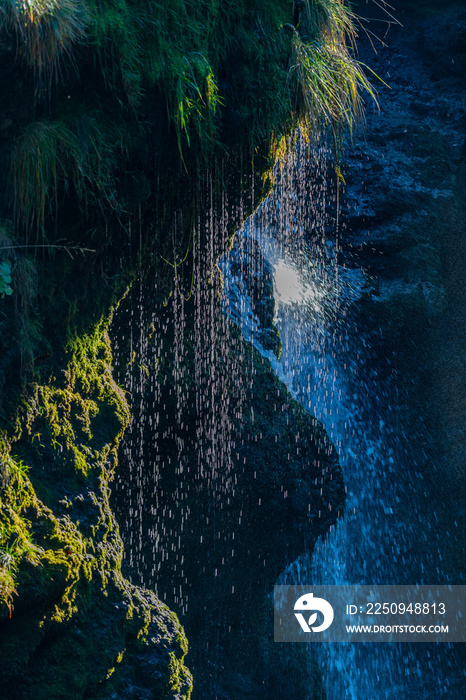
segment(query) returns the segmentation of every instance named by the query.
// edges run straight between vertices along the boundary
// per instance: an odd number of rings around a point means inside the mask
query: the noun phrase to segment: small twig
[[[96,253],[96,250],[78,246],[59,245],[51,244],[30,244],[28,245],[18,245],[0,246],[0,250],[27,249],[36,249],[43,248],[48,249],[65,250],[72,258],[72,251],[83,253],[88,252],[92,253]]]

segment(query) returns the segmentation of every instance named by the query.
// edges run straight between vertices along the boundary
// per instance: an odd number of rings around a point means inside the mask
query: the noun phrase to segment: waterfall
[[[277,583],[286,584],[442,584],[452,582],[452,572],[442,564],[442,553],[447,538],[458,537],[453,517],[448,531],[437,524],[445,519],[442,502],[441,465],[436,463],[435,441],[424,426],[423,413],[428,407],[418,405],[410,395],[409,377],[401,376],[394,356],[372,349],[370,336],[360,318],[360,311],[372,289],[371,280],[340,244],[336,185],[327,166],[327,149],[300,144],[285,165],[277,168],[274,191],[238,234],[232,256],[250,253],[254,242],[260,247],[260,265],[273,269],[276,324],[283,347],[279,361],[261,342],[261,325],[248,289],[249,280],[241,277],[241,264],[234,267],[228,257],[222,262],[225,279],[224,311],[242,326],[243,332],[270,361],[295,398],[322,422],[339,452],[347,490],[346,514],[343,522],[311,551],[289,564]],[[446,644],[321,644],[316,652],[323,674],[328,700],[343,698],[354,700],[397,700],[462,697],[461,666],[456,649]],[[426,471],[425,464],[433,462],[433,467]]]
[[[156,261],[163,272],[173,275],[170,285],[162,273],[144,277],[133,285],[117,310],[113,324],[118,381],[127,388],[133,419],[122,441],[114,494],[115,509],[127,548],[124,562],[130,581],[150,587],[179,616],[189,641],[189,668],[195,677],[193,698],[239,697],[254,700],[260,692],[279,697],[283,686],[296,698],[307,679],[306,666],[296,667],[291,687],[280,671],[296,662],[282,657],[273,642],[272,608],[268,594],[285,564],[305,549],[309,536],[306,504],[312,474],[302,474],[303,454],[312,455],[312,461],[328,469],[328,480],[313,503],[340,505],[345,499],[333,448],[312,419],[298,408],[269,366],[220,309],[221,274],[216,262],[228,245],[229,235],[246,219],[242,206],[251,211],[254,204],[242,199],[242,182],[238,183],[235,198],[230,202],[225,191],[206,177],[190,227],[184,226],[183,210],[171,222],[165,240],[179,242]],[[256,288],[242,297],[251,304],[251,324],[256,312],[265,319],[273,308],[271,276],[268,276],[268,298],[259,292],[265,275],[259,275]],[[277,334],[258,329],[263,355],[277,344]],[[321,532],[333,515],[329,511],[323,514]]]

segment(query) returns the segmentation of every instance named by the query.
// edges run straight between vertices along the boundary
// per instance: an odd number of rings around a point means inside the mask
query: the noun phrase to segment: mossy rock
[[[5,468],[0,498],[3,506],[1,546],[12,553],[4,589],[0,642],[2,691],[5,698],[80,700],[85,697],[109,698],[114,691],[126,693],[125,697],[189,698],[192,678],[182,662],[187,651],[187,641],[175,615],[152,594],[129,584],[121,575],[122,544],[109,502],[109,485],[116,460],[116,448],[129,419],[125,395],[112,378],[112,357],[106,323],[99,324],[91,334],[69,344],[68,364],[61,381],[31,388],[28,400],[17,414],[15,434],[2,436]]]

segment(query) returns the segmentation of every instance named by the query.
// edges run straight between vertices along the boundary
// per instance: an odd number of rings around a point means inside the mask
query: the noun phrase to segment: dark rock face
[[[418,297],[427,314],[439,315],[444,310],[447,301],[443,275],[442,248],[448,232],[457,226],[462,202],[460,190],[465,132],[465,111],[464,96],[461,84],[445,71],[433,74],[429,56],[437,49],[449,61],[457,52],[455,40],[450,40],[451,51],[440,51],[439,44],[446,37],[440,28],[447,24],[459,43],[463,25],[452,20],[462,12],[450,10],[433,14],[427,19],[417,16],[414,24],[405,18],[405,26],[388,33],[386,48],[381,48],[376,57],[362,44],[362,57],[388,85],[379,85],[380,111],[367,112],[366,144],[355,145],[348,154],[342,198],[343,244],[346,251],[365,266],[369,277],[373,276],[372,297],[381,301],[400,295]],[[434,25],[437,29],[437,40],[432,35]],[[418,37],[413,46],[412,35]]]
[[[441,80],[453,76],[461,80],[466,68],[466,9],[458,7],[449,9],[447,4],[446,12],[435,15],[423,24],[421,39],[421,52],[424,52],[433,75],[436,80]]]
[[[465,532],[461,503],[464,498],[465,481],[458,478],[465,460],[466,372],[464,349],[466,342],[466,296],[464,280],[466,240],[465,155],[466,134],[464,76],[464,9],[456,3],[406,3],[406,13],[400,16],[404,26],[388,32],[387,45],[374,56],[371,48],[361,43],[361,56],[390,87],[379,86],[380,111],[367,112],[366,142],[349,150],[342,196],[344,230],[340,240],[346,261],[353,259],[366,270],[367,293],[353,314],[360,334],[367,334],[367,345],[374,349],[364,368],[369,377],[398,377],[397,390],[409,408],[415,450],[431,495],[431,506],[443,519],[433,528],[443,542],[443,574],[461,582],[465,575],[458,540],[444,536],[451,524],[450,516],[453,512],[460,532]],[[423,533],[429,540],[434,534]]]

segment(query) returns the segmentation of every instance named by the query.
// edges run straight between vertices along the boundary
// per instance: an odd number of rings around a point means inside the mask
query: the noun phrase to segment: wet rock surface
[[[16,547],[27,551],[18,565],[14,546],[7,567],[2,559],[0,588],[9,605],[3,605],[0,614],[0,674],[1,696],[7,700],[80,700],[87,698],[189,698],[193,679],[182,661],[187,653],[187,640],[177,617],[151,593],[130,584],[121,574],[123,546],[116,521],[109,505],[109,484],[112,478],[117,446],[129,418],[126,400],[111,376],[111,350],[107,334],[102,328],[90,336],[80,339],[68,357],[64,380],[36,386],[21,406],[13,448],[0,436],[2,477],[0,488],[0,512],[2,524]]]
[[[150,551],[143,574],[174,607],[183,611],[184,595],[175,586],[185,586],[182,558],[192,581],[188,627],[194,643],[191,657],[204,696],[257,698],[266,693],[295,698],[306,691],[308,676],[303,659],[280,657],[263,633],[269,611],[256,597],[269,590],[284,558],[295,556],[332,523],[343,500],[341,477],[325,436],[292,402],[257,355],[247,350],[233,380],[254,368],[244,396],[226,391],[222,399],[246,412],[246,427],[222,424],[223,414],[197,402],[192,346],[187,343],[185,366],[172,362],[179,374],[171,376],[167,365],[144,366],[145,352],[123,358],[128,363],[137,364],[140,376],[161,371],[167,379],[161,392],[145,393],[141,411],[159,402],[164,411],[160,425],[140,425],[136,412],[130,439],[145,431],[150,448],[145,461],[133,452],[135,472],[127,481],[135,551]],[[423,399],[412,406],[436,432],[443,472],[426,469],[424,475],[439,500],[460,517],[465,414],[464,353],[464,147],[465,113],[461,80],[464,63],[464,9],[448,9],[425,19],[406,14],[405,30],[395,30],[375,59],[367,46],[360,54],[392,88],[380,87],[381,112],[368,115],[367,144],[350,151],[341,202],[346,225],[338,244],[367,270],[367,293],[360,306],[360,325],[376,348],[385,343],[385,364],[366,371],[403,372],[405,387]],[[76,547],[94,531],[101,558],[110,557],[107,569],[97,561],[92,584],[80,581],[80,611],[44,638],[41,614],[53,615],[55,603],[71,592],[69,541],[60,541],[50,556],[57,575],[25,563],[20,584],[25,586],[25,597],[15,606],[17,615],[3,618],[2,691],[8,698],[139,698],[188,696],[192,682],[183,662],[187,643],[175,617],[154,596],[119,580],[98,580],[116,567],[114,546],[121,546],[115,523],[104,518],[101,508],[108,505],[108,481],[86,485],[67,482],[71,461],[66,463],[60,484],[55,478],[58,461],[52,423],[46,416],[47,442],[41,458],[33,462],[38,496],[55,507],[63,530],[73,528]],[[214,518],[216,506],[229,492],[216,493],[214,473],[208,490],[201,489],[207,455],[235,432],[239,485],[232,476],[227,489],[237,487],[236,498]],[[2,68],[3,90],[14,90],[19,107],[0,112],[0,148],[3,155],[33,108],[21,98],[24,85]],[[137,209],[150,195],[149,183],[141,176],[122,183],[128,206]],[[259,319],[270,317],[270,295],[258,296],[254,261],[250,263],[250,293]],[[230,541],[217,532],[232,533],[238,521],[239,566],[231,566]],[[181,547],[178,538],[184,526],[179,508],[186,506],[186,493],[192,500],[189,529]],[[445,557],[447,569],[459,572],[462,556],[453,542]],[[86,445],[86,417],[74,415],[78,449]],[[173,260],[190,248],[184,238],[174,252],[169,239],[162,255]],[[200,568],[201,531],[210,534],[208,564]],[[212,428],[202,449],[196,453],[198,420]],[[98,464],[92,454],[89,464],[103,476],[109,466],[103,453]],[[180,405],[176,387],[186,381],[191,399]],[[139,503],[135,482],[142,474],[148,500]],[[113,432],[107,405],[102,400],[100,422]],[[69,310],[65,304],[54,309],[58,328]],[[0,53],[10,61],[16,47],[11,43],[0,46]],[[160,465],[159,450],[171,443],[160,473],[150,482]],[[233,635],[220,643],[216,629],[226,632],[233,620]],[[102,453],[106,444],[96,428],[94,447]],[[178,456],[186,441],[192,446],[184,464]],[[239,596],[232,599],[230,589],[233,570]],[[136,526],[140,512],[144,529],[142,546]],[[181,351],[179,341],[169,337],[169,351]],[[272,412],[267,408],[274,391],[279,399]],[[217,376],[215,367],[207,365],[204,374]],[[393,369],[393,348],[402,350]],[[448,518],[434,526],[440,531],[448,526]],[[47,407],[60,406],[61,393]],[[278,429],[282,438],[279,448],[274,447]],[[77,560],[87,565],[85,549]],[[5,184],[1,196],[7,201],[9,194]],[[252,615],[243,602],[248,594]],[[164,555],[153,561],[154,550]],[[212,398],[219,387],[210,385]],[[294,689],[285,681],[291,674]],[[2,186],[9,173],[4,168]]]
[[[462,175],[466,121],[464,94],[460,80],[444,75],[439,79],[432,74],[430,62],[418,47],[432,46],[429,32],[434,19],[412,26],[408,23],[388,34],[386,47],[379,47],[377,56],[362,46],[361,56],[388,86],[381,85],[374,77],[379,96],[380,110],[368,108],[365,137],[348,150],[345,178],[346,184],[341,190],[343,231],[341,245],[348,248],[354,256],[365,264],[368,274],[377,277],[379,297],[386,298],[397,292],[406,293],[419,287],[433,311],[441,311],[444,295],[440,255],[446,229],[455,225],[454,218],[458,205],[458,188]],[[412,42],[412,32],[419,38]]]
[[[431,499],[431,532],[421,534],[421,540],[439,537],[442,543],[442,564],[435,575],[458,583],[465,581],[459,543],[464,539],[465,526],[462,504],[466,495],[464,479],[466,406],[466,289],[464,272],[466,264],[466,200],[465,196],[466,110],[463,70],[465,55],[465,10],[456,3],[408,3],[400,17],[403,27],[392,27],[376,56],[367,42],[361,41],[360,56],[388,85],[373,81],[378,88],[380,111],[368,109],[365,137],[349,149],[341,194],[343,224],[339,241],[342,263],[351,266],[353,262],[365,270],[367,292],[354,308],[353,322],[372,350],[364,366],[370,384],[382,387],[388,377],[408,409],[405,426],[412,435],[413,462],[421,465]],[[451,527],[456,533],[449,538]]]

